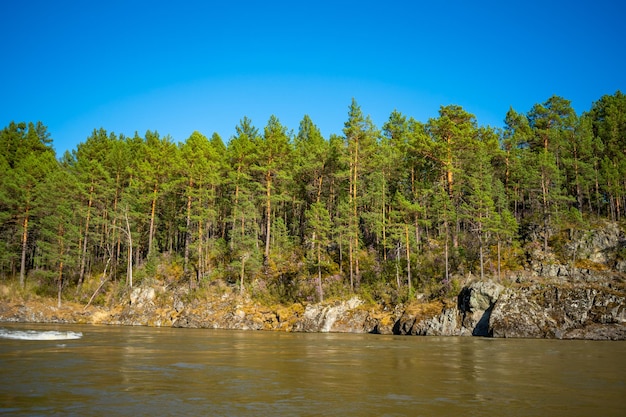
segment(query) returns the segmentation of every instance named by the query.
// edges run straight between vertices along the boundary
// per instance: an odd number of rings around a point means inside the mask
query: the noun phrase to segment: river
[[[23,416],[79,415],[85,416],[364,416],[626,416],[626,342],[616,342],[396,336],[341,334],[315,334],[131,327],[34,325],[0,323],[0,414]]]

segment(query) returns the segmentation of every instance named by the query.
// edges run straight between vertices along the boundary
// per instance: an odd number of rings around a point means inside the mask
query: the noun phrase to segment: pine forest
[[[346,121],[337,133],[324,138],[313,120],[306,114],[294,131],[272,115],[263,127],[244,116],[226,141],[216,133],[208,137],[196,131],[181,143],[153,131],[127,136],[97,128],[71,152],[56,156],[49,130],[42,122],[10,122],[0,133],[0,278],[51,296],[70,297],[87,282],[92,287],[108,282],[124,291],[134,286],[158,283],[169,288],[185,286],[191,291],[205,289],[217,283],[272,302],[318,301],[359,293],[376,302],[403,303],[418,293],[436,297],[454,290],[457,278],[469,275],[505,279],[523,271],[530,253],[538,253],[575,266],[579,261],[565,247],[604,221],[624,222],[626,215],[626,98],[620,91],[600,98],[579,116],[566,98],[553,96],[522,114],[510,108],[501,128],[480,125],[476,117],[457,105],[441,106],[438,116],[422,122],[394,110],[382,126],[376,126],[355,100],[347,107]]]

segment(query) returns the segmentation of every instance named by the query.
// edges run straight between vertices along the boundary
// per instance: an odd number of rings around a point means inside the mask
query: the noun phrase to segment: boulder
[[[490,336],[490,319],[492,311],[504,288],[503,286],[492,281],[484,281],[474,283],[462,290],[458,297],[458,308],[462,317],[460,323],[461,327],[475,336]]]

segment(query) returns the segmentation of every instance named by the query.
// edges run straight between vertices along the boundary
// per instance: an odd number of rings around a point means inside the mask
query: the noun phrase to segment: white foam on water
[[[25,330],[19,330],[1,329],[0,327],[0,338],[19,340],[38,340],[42,341],[49,340],[63,340],[80,339],[84,335],[80,332],[66,331],[47,331]]]

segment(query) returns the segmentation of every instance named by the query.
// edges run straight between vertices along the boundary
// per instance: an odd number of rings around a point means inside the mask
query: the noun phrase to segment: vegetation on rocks
[[[626,212],[626,98],[620,91],[600,98],[589,110],[577,116],[567,99],[555,96],[523,113],[510,109],[502,129],[480,125],[474,116],[457,105],[442,106],[437,117],[421,122],[394,110],[382,128],[376,127],[353,99],[341,133],[324,138],[309,116],[304,116],[295,134],[273,115],[261,131],[245,116],[225,143],[217,133],[207,137],[197,131],[181,143],[152,131],[130,137],[97,129],[72,151],[58,157],[46,127],[41,123],[10,122],[0,133],[0,267],[2,318],[10,317],[19,304],[54,299],[56,319],[78,321],[207,327],[209,323],[224,327],[295,330],[306,328],[353,329],[356,320],[363,331],[397,332],[402,326],[416,334],[453,330],[458,296],[471,282],[491,280],[507,288],[542,277],[559,286],[580,283],[618,287],[626,270],[625,216]],[[447,324],[431,322],[431,327],[414,326],[443,312],[449,315]],[[343,305],[356,297],[359,306]],[[345,313],[355,318],[341,325]],[[314,316],[316,324],[302,324]]]

